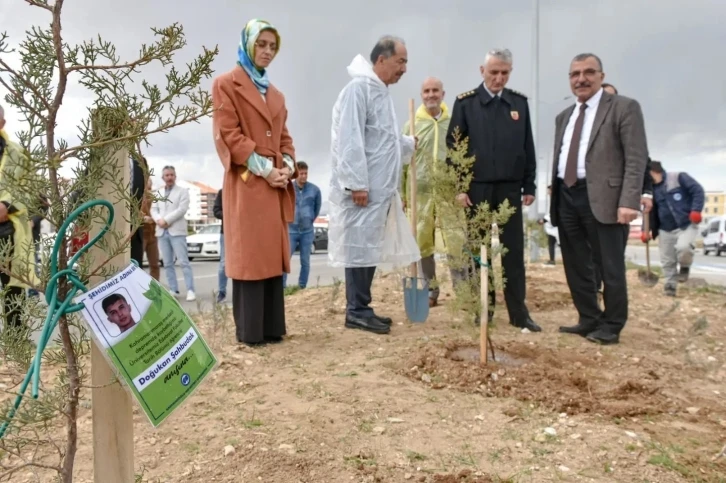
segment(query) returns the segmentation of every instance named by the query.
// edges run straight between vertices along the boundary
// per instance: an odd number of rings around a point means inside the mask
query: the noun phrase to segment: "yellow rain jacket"
[[[427,111],[423,105],[419,106],[415,116],[415,135],[418,139],[418,146],[416,151],[417,211],[417,240],[422,257],[427,257],[433,255],[435,250],[435,236],[436,218],[435,201],[433,195],[433,175],[439,163],[445,163],[447,154],[446,136],[450,121],[450,115],[447,105],[442,102],[441,106],[442,112],[438,119],[434,119]],[[410,205],[410,192],[409,165],[405,165],[403,171],[401,192],[403,200]],[[409,121],[404,124],[403,132],[409,135]]]
[[[30,178],[32,170],[29,165],[29,161],[22,147],[15,143],[10,141],[5,131],[0,130],[0,136],[5,142],[5,146],[0,163],[0,202],[6,202],[18,210],[8,216],[15,229],[14,238],[14,248],[12,262],[12,271],[21,273],[33,283],[37,283],[34,268],[34,250],[30,222],[26,206],[12,194],[7,184],[9,180],[17,180],[22,186],[22,181]],[[28,288],[27,284],[17,279],[11,275],[9,286]]]

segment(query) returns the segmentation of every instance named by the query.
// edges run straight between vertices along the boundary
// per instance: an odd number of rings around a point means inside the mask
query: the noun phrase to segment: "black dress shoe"
[[[392,319],[388,317],[385,317],[374,314],[372,318],[388,326],[392,326]]]
[[[610,332],[605,330],[600,329],[591,333],[586,336],[587,340],[598,344],[605,345],[619,344],[619,335]]]
[[[252,342],[248,342],[240,340],[238,340],[238,343],[243,344],[247,346],[252,348],[259,347],[266,345],[267,343],[266,341]]]
[[[525,321],[520,323],[510,322],[512,326],[522,329],[526,328],[531,332],[540,332],[542,331],[541,327],[537,324],[529,317]]]
[[[385,324],[374,317],[362,318],[363,317],[346,316],[345,323],[345,328],[363,330],[379,334],[386,334],[390,332],[390,326]]]
[[[563,326],[559,327],[559,333],[573,334],[585,337],[597,329],[592,325],[578,323],[577,325],[571,326]]]

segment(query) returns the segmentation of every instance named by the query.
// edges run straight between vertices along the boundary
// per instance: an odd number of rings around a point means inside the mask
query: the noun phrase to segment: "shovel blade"
[[[653,287],[658,283],[659,279],[658,275],[645,269],[640,269],[638,273],[639,278],[640,282],[649,287]]]
[[[412,277],[404,277],[403,281],[404,293],[404,302],[407,318],[414,323],[422,323],[426,321],[429,313],[428,291],[428,284],[426,280]]]

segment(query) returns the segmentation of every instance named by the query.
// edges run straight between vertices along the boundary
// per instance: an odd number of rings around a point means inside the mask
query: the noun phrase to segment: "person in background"
[[[148,172],[148,167],[147,160],[142,157],[140,161],[136,159],[136,156],[130,156],[130,176],[129,183],[131,196],[139,209],[141,208],[146,187],[145,177]],[[131,234],[130,245],[130,258],[137,263],[140,268],[143,264],[144,244],[144,230],[143,225],[139,227]]]
[[[555,142],[550,213],[553,225],[558,227],[565,273],[572,298],[579,317],[576,325],[559,327],[560,332],[579,335],[594,343],[617,344],[629,316],[625,255],[630,223],[636,219],[640,209],[644,175],[648,158],[647,142],[643,115],[639,102],[629,98],[604,92],[602,85],[605,75],[601,59],[592,53],[582,53],[572,59],[569,72],[569,83],[577,102],[558,114],[555,123]],[[597,263],[602,274],[604,310],[599,306],[594,267]]]
[[[172,293],[179,297],[179,291],[175,268],[175,258],[180,262],[187,290],[187,301],[196,301],[193,272],[189,261],[186,238],[188,233],[188,228],[185,216],[190,204],[188,189],[176,185],[176,174],[174,166],[165,166],[162,171],[162,175],[165,186],[159,197],[162,198],[153,203],[151,211],[152,218],[156,224],[156,235],[163,259],[168,286]]]
[[[298,248],[300,252],[300,271],[298,285],[302,290],[307,287],[310,269],[310,256],[315,237],[314,224],[315,219],[319,216],[322,204],[321,190],[314,184],[308,181],[308,165],[303,161],[298,161],[297,166],[298,177],[293,183],[296,194],[296,205],[294,221],[288,225],[288,229],[290,241],[290,256],[292,257]],[[283,276],[283,286],[286,286],[287,275],[286,272]]]
[[[153,186],[151,177],[148,177],[141,205],[141,213],[143,217],[142,233],[143,239],[143,252],[146,252],[147,261],[151,277],[159,282],[160,278],[160,259],[158,241],[155,233],[156,229],[156,225],[151,215],[151,210],[153,199],[153,194],[152,190]]]
[[[222,189],[220,189],[216,196],[213,208],[214,217],[220,220],[220,237],[219,242],[220,258],[218,270],[218,290],[216,300],[218,304],[223,303],[226,299],[228,280],[225,269],[225,256],[224,229],[222,195]]]
[[[650,169],[654,184],[654,208],[650,213],[650,233],[643,232],[641,238],[644,243],[660,236],[660,240],[658,245],[661,263],[665,278],[664,293],[668,296],[675,296],[678,282],[687,281],[693,260],[695,247],[694,243],[698,235],[698,226],[701,222],[705,199],[703,186],[685,172],[666,172],[660,161],[652,161]]]
[[[409,161],[415,149],[415,138],[400,133],[389,87],[399,81],[406,71],[408,58],[405,42],[398,37],[384,36],[376,43],[367,59],[360,55],[356,56],[347,69],[351,79],[340,92],[333,108],[331,136],[332,164],[329,224],[329,260],[332,266],[345,267],[346,301],[345,327],[380,334],[389,334],[392,323],[391,318],[376,314],[370,304],[372,300],[371,289],[376,268],[382,261],[386,221],[399,190],[403,164]]]
[[[551,219],[549,214],[545,214],[545,216],[538,222],[545,227],[544,228],[548,241],[548,245],[549,259],[546,264],[552,266],[556,265],[556,248],[559,244],[559,237],[557,228],[552,225]],[[552,187],[551,185],[547,187],[548,196],[551,196],[552,192]]]
[[[483,80],[476,88],[458,95],[453,107],[446,142],[448,148],[454,150],[457,145],[457,132],[460,137],[459,141],[468,138],[468,156],[473,156],[472,177],[468,192],[456,194],[456,200],[467,212],[468,216],[474,216],[476,207],[486,203],[494,211],[506,202],[516,210],[500,228],[500,241],[507,251],[502,257],[502,264],[506,279],[504,294],[510,325],[533,332],[541,332],[541,327],[531,318],[526,302],[526,274],[524,256],[523,208],[531,205],[535,202],[536,180],[536,157],[527,96],[506,87],[513,68],[513,54],[507,49],[493,49],[487,53],[480,70]],[[489,308],[488,321],[492,322],[496,298],[493,282],[489,287]],[[455,281],[469,279],[475,275],[470,269],[457,270]],[[475,314],[475,323],[479,322],[479,315]]]
[[[295,190],[290,181],[296,176],[293,140],[287,128],[288,112],[283,94],[269,81],[268,67],[279,53],[281,39],[277,29],[265,20],[252,19],[243,28],[237,54],[237,67],[215,78],[212,86],[213,114],[213,133],[216,149],[224,169],[223,194],[223,215],[228,221],[224,234],[225,246],[231,249],[225,256],[225,274],[232,279],[232,304],[238,342],[251,346],[281,342],[286,332],[286,320],[283,281],[283,273],[290,273],[290,249],[288,224],[294,220]]]
[[[415,113],[415,135],[418,140],[416,155],[417,205],[417,240],[421,255],[421,266],[423,274],[429,285],[429,307],[437,306],[440,292],[436,279],[436,264],[434,255],[437,214],[433,192],[434,188],[433,178],[437,164],[446,162],[447,148],[445,140],[450,120],[449,108],[443,101],[445,93],[442,81],[432,76],[424,80],[421,89],[422,104]],[[401,191],[405,207],[410,197],[409,165],[405,165],[403,171]],[[409,120],[403,126],[403,134],[409,134]]]
[[[41,247],[41,228],[42,222],[48,214],[49,206],[49,200],[45,195],[41,194],[39,196],[39,211],[30,217],[32,236],[34,248],[35,270],[36,276],[40,276],[41,268],[41,259],[40,255]],[[33,296],[38,296],[39,292],[32,288],[28,290],[28,295]]]
[[[0,105],[0,248],[9,250],[11,265],[16,264],[20,267],[33,267],[35,262],[32,234],[26,208],[20,200],[13,188],[22,189],[18,184],[32,176],[32,172],[26,155],[22,147],[11,141],[5,130],[6,121],[4,117],[4,109]],[[0,270],[0,280],[2,287],[2,298],[4,325],[6,329],[11,328],[18,329],[22,327],[22,305],[26,296],[26,291],[29,287],[27,283],[16,278],[11,271]],[[31,269],[28,273],[31,284],[36,282],[35,271]]]
[[[612,95],[617,95],[619,94],[617,89],[611,84],[603,82],[602,85],[603,90],[608,93]]]

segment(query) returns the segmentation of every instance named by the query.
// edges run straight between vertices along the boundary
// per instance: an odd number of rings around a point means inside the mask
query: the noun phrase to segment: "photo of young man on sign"
[[[131,305],[125,296],[118,292],[116,292],[104,298],[101,303],[101,307],[104,313],[105,317],[101,317],[101,320],[107,320],[110,324],[105,324],[105,328],[111,337],[117,337],[134,328],[138,319],[134,317],[133,310]]]

